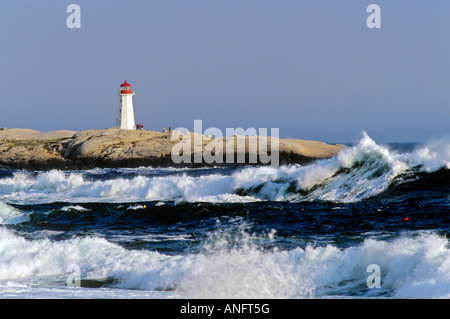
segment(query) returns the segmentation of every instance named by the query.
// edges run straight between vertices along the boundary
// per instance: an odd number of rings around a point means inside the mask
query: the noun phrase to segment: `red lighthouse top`
[[[124,83],[120,85],[121,89],[121,94],[131,94],[131,85],[125,81]]]

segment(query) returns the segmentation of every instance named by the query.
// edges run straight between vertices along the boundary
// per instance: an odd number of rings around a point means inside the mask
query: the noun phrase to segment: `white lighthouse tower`
[[[134,93],[131,92],[131,85],[125,81],[124,83],[120,85],[121,89],[120,98],[121,103],[119,116],[118,123],[119,128],[123,129],[134,130],[136,129],[134,113],[133,102],[133,97]]]

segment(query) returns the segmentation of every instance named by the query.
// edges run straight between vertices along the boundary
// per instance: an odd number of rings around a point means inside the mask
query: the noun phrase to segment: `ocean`
[[[213,167],[203,168],[132,168],[39,171],[0,169],[0,298],[93,298],[126,299],[135,298],[168,299],[235,298],[239,299],[356,298],[450,298],[450,143],[444,141],[425,143],[379,144],[364,133],[361,140],[340,152],[338,156],[306,165]]]

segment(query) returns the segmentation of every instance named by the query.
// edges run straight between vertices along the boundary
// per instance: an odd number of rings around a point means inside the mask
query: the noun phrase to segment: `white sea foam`
[[[169,256],[156,252],[137,250],[129,250],[100,238],[91,237],[71,239],[57,242],[48,239],[26,240],[5,229],[0,229],[0,296],[17,293],[23,297],[35,292],[29,287],[42,287],[52,295],[52,286],[59,291],[64,290],[66,295],[81,296],[83,292],[88,295],[95,295],[91,289],[70,289],[66,287],[69,265],[80,266],[82,280],[97,280],[103,278],[114,278],[117,282],[112,286],[119,291],[117,297],[126,297],[123,291],[161,292],[170,290],[169,297],[198,298],[318,298],[336,295],[343,297],[348,296],[364,297],[377,296],[408,298],[450,298],[450,251],[447,238],[431,233],[423,233],[416,236],[406,235],[391,242],[371,239],[365,240],[362,244],[344,249],[340,249],[334,246],[297,248],[285,251],[273,250],[264,250],[257,245],[257,239],[243,232],[237,242],[229,243],[229,234],[223,233],[211,237],[201,253],[176,256]],[[367,288],[367,267],[371,264],[378,264],[381,270],[381,288]],[[40,291],[39,297],[45,297],[47,292]],[[267,239],[273,238],[274,234],[268,234]],[[103,289],[106,295],[109,290]]]
[[[279,201],[324,200],[340,202],[355,202],[378,194],[386,190],[395,178],[413,168],[429,173],[444,168],[450,168],[450,142],[428,143],[411,152],[401,153],[393,151],[385,146],[379,145],[364,132],[362,137],[357,145],[344,149],[335,157],[318,161],[312,164],[303,166],[297,165],[282,166],[278,168],[270,167],[248,167],[240,169],[231,174],[226,174],[218,169],[205,170],[203,175],[191,176],[181,169],[169,169],[170,175],[148,174],[159,170],[149,168],[108,170],[108,172],[116,172],[117,176],[110,179],[92,179],[100,170],[65,172],[57,170],[35,173],[17,172],[11,177],[0,179],[0,197],[11,203],[32,203],[61,201],[80,202],[93,202],[98,201],[113,202],[160,201],[173,201],[242,202],[265,200]],[[136,173],[130,178],[124,177],[121,173],[130,172]]]
[[[90,210],[79,205],[68,205],[70,206],[66,206],[60,209],[63,211],[75,211],[84,212]]]
[[[29,221],[29,215],[5,203],[1,202],[0,203],[0,224],[6,225],[9,224],[17,224]]]

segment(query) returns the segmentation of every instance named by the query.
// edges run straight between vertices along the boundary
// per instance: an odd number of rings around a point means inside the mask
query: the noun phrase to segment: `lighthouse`
[[[124,129],[132,130],[136,129],[134,113],[133,102],[133,97],[134,93],[131,92],[131,85],[125,81],[124,83],[120,85],[120,111],[119,115],[118,124],[119,128]]]

